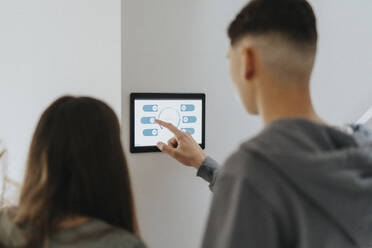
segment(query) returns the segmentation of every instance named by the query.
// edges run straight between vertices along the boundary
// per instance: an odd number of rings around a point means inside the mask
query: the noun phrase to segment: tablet
[[[194,139],[198,142],[203,149],[205,148],[205,94],[156,93],[132,93],[130,97],[130,150],[132,153],[151,152],[160,152],[156,145],[160,141],[166,143],[175,135],[165,128],[155,123],[155,119],[159,119],[171,123],[182,131],[190,133]]]

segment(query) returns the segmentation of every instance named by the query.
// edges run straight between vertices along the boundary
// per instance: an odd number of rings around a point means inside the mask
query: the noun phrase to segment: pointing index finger
[[[162,126],[166,128],[176,135],[176,137],[178,137],[184,133],[172,124],[168,122],[163,121],[158,119],[156,119],[155,122]]]

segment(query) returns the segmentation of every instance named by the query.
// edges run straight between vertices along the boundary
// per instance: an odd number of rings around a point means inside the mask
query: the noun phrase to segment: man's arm
[[[263,247],[267,248],[290,247],[286,244],[283,244],[284,240],[281,230],[278,226],[278,214],[274,212],[273,208],[253,189],[245,179],[241,178],[235,178],[219,173],[219,168],[218,163],[206,155],[200,147],[189,134],[180,131],[171,124],[157,120],[157,123],[171,130],[176,135],[167,144],[163,143],[158,144],[159,149],[168,154],[185,165],[195,167],[198,171],[197,175],[201,177],[210,183],[210,187],[214,193],[210,214],[202,248],[230,248]]]
[[[215,183],[218,173],[219,166],[217,162],[211,158],[207,156],[199,145],[192,137],[189,133],[181,131],[171,124],[160,120],[156,120],[156,123],[168,129],[174,133],[175,137],[169,140],[167,144],[160,142],[157,145],[162,152],[166,153],[180,162],[185,165],[193,167],[198,170],[197,175],[205,180],[210,183],[209,187],[213,192],[213,187]]]

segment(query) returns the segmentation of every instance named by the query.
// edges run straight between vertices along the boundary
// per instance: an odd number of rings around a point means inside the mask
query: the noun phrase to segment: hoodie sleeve
[[[246,179],[239,179],[224,175],[222,178],[219,178],[214,190],[214,195],[203,243],[202,248],[255,248],[259,247],[266,248],[271,248],[286,247],[279,242],[282,240],[277,223],[278,219],[271,206],[263,200],[260,196],[249,184]]]
[[[202,178],[209,183],[209,187],[212,192],[217,178],[220,166],[219,165],[215,160],[208,156],[202,163],[197,172],[197,176]]]

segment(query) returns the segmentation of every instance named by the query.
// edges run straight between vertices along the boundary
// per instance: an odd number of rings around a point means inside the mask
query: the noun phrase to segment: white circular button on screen
[[[157,135],[157,130],[155,129],[153,130],[152,131],[152,135],[155,135],[153,136]]]
[[[181,109],[182,111],[186,111],[186,106],[184,105],[182,105]]]
[[[155,122],[155,118],[151,117],[153,118],[150,118],[150,123],[154,123]]]
[[[183,122],[186,122],[184,123],[188,122],[188,117],[184,117],[183,120]]]
[[[156,112],[158,108],[156,105],[153,105],[152,110]]]

